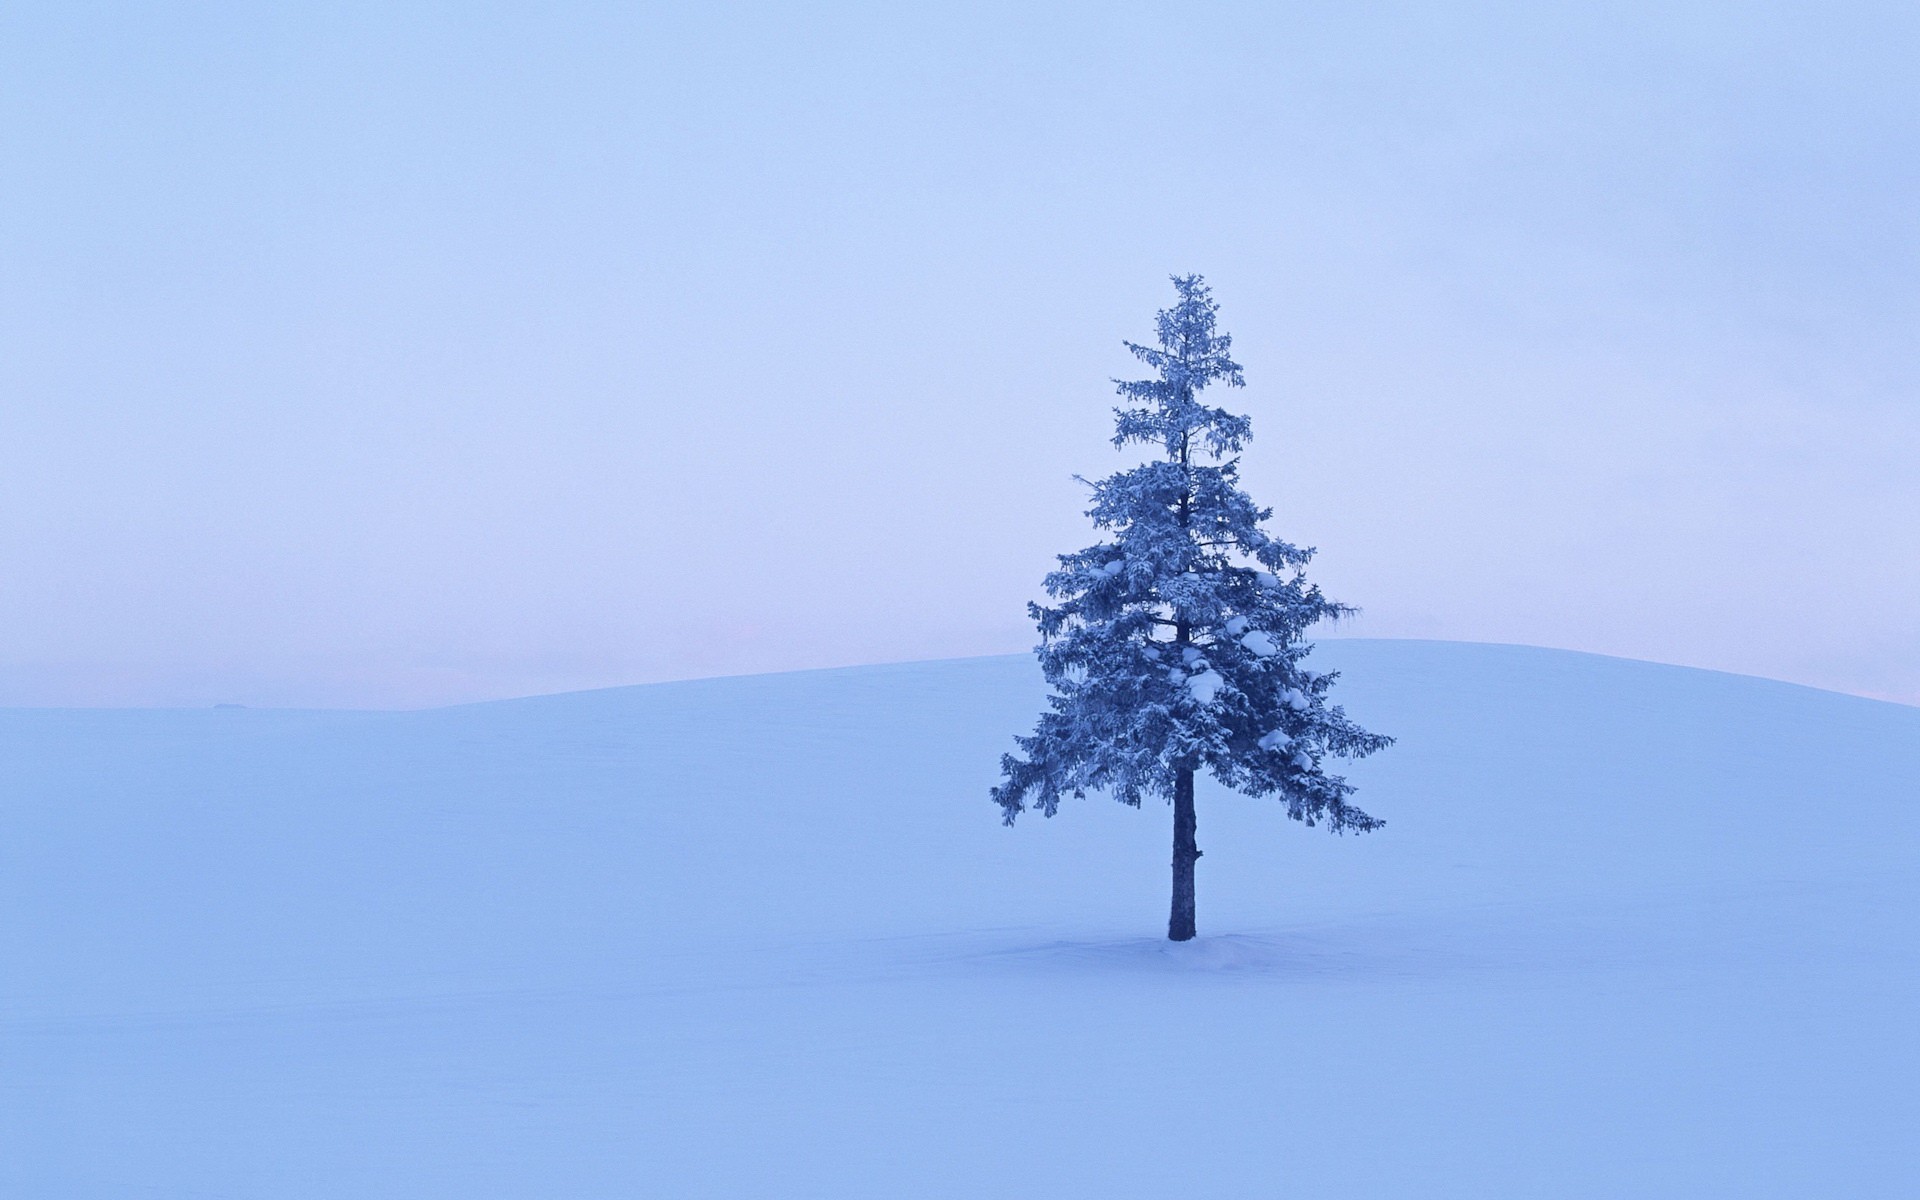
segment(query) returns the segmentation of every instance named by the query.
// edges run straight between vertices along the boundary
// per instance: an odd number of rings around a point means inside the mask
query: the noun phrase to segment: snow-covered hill
[[[0,723],[0,1195],[27,1197],[1254,1196],[1329,1197],[1893,1196],[1917,1185],[1920,710],[1739,677],[1545,650],[1445,643],[1334,641],[1321,647],[1353,715],[1400,743],[1353,773],[1384,831],[1341,840],[1285,822],[1276,803],[1201,791],[1200,941],[1164,943],[1169,815],[1092,799],[1005,830],[987,796],[999,754],[1038,711],[1038,673],[1024,656],[703,681],[409,713],[9,710]]]

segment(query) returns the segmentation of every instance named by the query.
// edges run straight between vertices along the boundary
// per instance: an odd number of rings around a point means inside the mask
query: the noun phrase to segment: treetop
[[[1250,419],[1199,403],[1199,393],[1217,380],[1232,388],[1245,386],[1241,366],[1231,359],[1231,335],[1215,331],[1218,306],[1201,275],[1172,276],[1178,299],[1176,305],[1156,313],[1157,348],[1127,341],[1123,344],[1139,359],[1157,372],[1157,378],[1133,381],[1114,380],[1118,394],[1136,404],[1116,408],[1116,448],[1137,441],[1163,445],[1172,457],[1184,457],[1195,439],[1215,456],[1238,452],[1250,436]]]

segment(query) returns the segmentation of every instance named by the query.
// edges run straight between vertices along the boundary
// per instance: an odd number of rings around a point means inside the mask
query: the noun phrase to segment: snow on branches
[[[1118,383],[1115,446],[1142,443],[1157,447],[1160,457],[1093,483],[1089,515],[1107,539],[1061,558],[1044,585],[1054,604],[1029,606],[1043,640],[1036,651],[1053,694],[1032,735],[1016,739],[1022,753],[1003,757],[1004,780],[992,793],[1009,824],[1030,805],[1051,817],[1064,796],[1100,790],[1136,807],[1145,795],[1171,797],[1178,772],[1204,770],[1235,791],[1280,797],[1293,818],[1339,831],[1373,829],[1381,823],[1347,802],[1354,789],[1326,768],[1330,760],[1360,758],[1390,744],[1391,739],[1364,731],[1327,699],[1337,674],[1307,671],[1308,627],[1354,611],[1326,598],[1303,575],[1314,551],[1272,537],[1260,527],[1272,515],[1239,488],[1237,456],[1252,436],[1249,419],[1200,402],[1209,384],[1243,387],[1242,368],[1230,358],[1231,338],[1215,331],[1216,306],[1200,276],[1175,277],[1178,303],[1158,315],[1158,346],[1127,345],[1155,377]]]

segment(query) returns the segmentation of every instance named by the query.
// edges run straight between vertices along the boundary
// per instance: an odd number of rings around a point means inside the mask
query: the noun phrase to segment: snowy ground
[[[1200,942],[1164,943],[1169,814],[1090,800],[1007,831],[986,796],[998,755],[1037,711],[1038,675],[1023,657],[646,686],[406,714],[239,711],[0,711],[0,1195],[60,1197],[1638,1197],[1893,1196],[1918,1189],[1920,710],[1749,679],[1558,652],[1442,643],[1344,641],[1323,646],[1353,715],[1401,744],[1353,772],[1385,831],[1341,840],[1285,822],[1276,804],[1201,791]]]

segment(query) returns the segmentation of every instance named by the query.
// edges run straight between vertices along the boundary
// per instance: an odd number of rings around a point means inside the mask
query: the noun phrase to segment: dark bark
[[[1196,846],[1196,817],[1194,803],[1194,772],[1183,767],[1176,772],[1174,795],[1173,887],[1168,937],[1175,941],[1190,940],[1196,936],[1194,866],[1201,853]],[[1182,430],[1178,456],[1185,480],[1178,508],[1178,522],[1184,531],[1190,524],[1191,487],[1189,432]],[[1186,613],[1180,611],[1176,616],[1175,648],[1184,648],[1190,641],[1190,629]],[[1191,391],[1183,391],[1183,399],[1191,399]]]
[[[1175,941],[1191,940],[1195,935],[1195,862],[1201,855],[1196,844],[1196,816],[1194,802],[1194,773],[1190,770],[1179,770],[1176,776],[1174,795],[1173,890],[1168,937]]]

